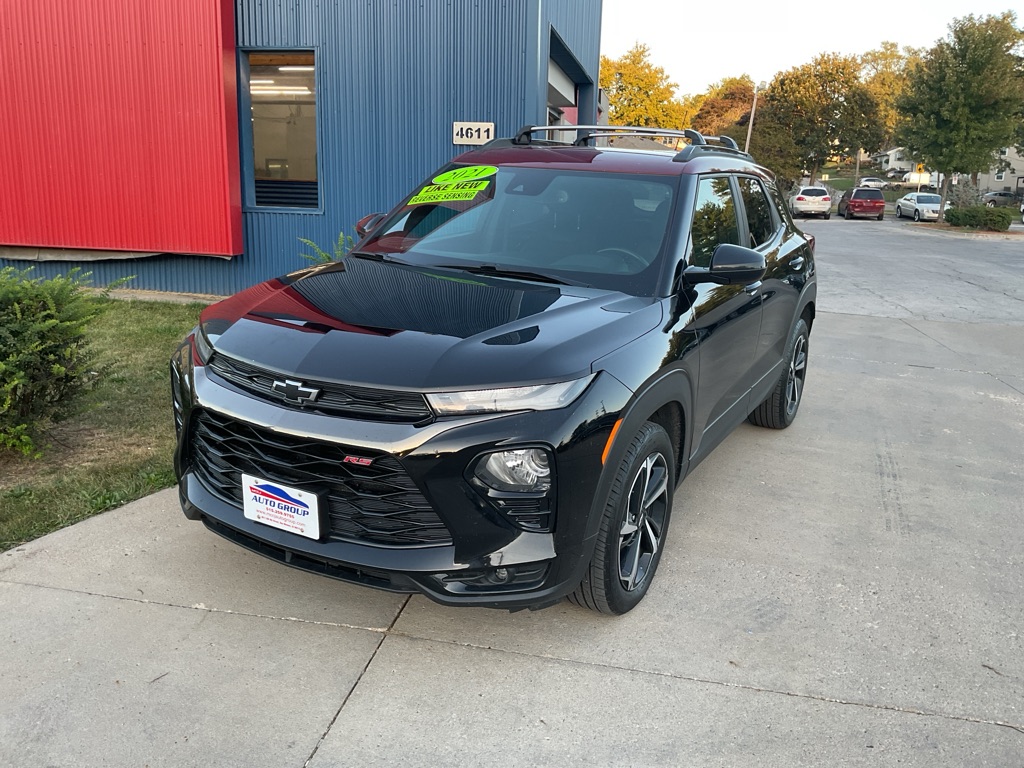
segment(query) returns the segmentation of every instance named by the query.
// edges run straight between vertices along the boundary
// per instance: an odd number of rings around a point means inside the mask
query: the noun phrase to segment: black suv
[[[676,486],[741,421],[784,429],[797,414],[807,370],[808,338],[815,312],[814,240],[796,229],[769,173],[728,139],[683,132],[584,126],[572,145],[533,138],[551,128],[533,127],[461,155],[427,179],[390,213],[367,216],[357,228],[362,238],[345,258],[257,285],[204,310],[200,324],[172,358],[171,376],[178,442],[175,463],[184,514],[242,546],[294,567],[385,590],[422,593],[442,604],[539,608],[563,599],[614,615],[633,609],[650,587],[666,540]],[[686,135],[683,151],[645,151],[593,146],[609,134]]]

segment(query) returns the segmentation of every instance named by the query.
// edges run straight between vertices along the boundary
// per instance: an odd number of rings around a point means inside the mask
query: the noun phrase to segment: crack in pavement
[[[388,627],[370,627],[339,622],[320,621],[295,617],[269,615],[209,607],[201,603],[186,605],[172,603],[156,600],[123,596],[77,589],[6,579],[0,579],[0,583],[5,583],[73,594],[104,598],[140,604],[146,604],[185,610],[194,610],[203,612],[298,623],[358,630],[386,634],[394,622]],[[401,614],[401,608],[395,617]]]
[[[819,702],[837,704],[881,711],[900,713],[963,722],[1009,728],[1024,734],[1024,723],[1017,724],[994,719],[949,713],[915,707],[909,707],[837,698],[823,695],[776,689],[742,683],[735,683],[668,672],[621,666],[595,661],[585,661],[548,654],[528,653],[510,649],[496,648],[468,643],[425,637],[402,631],[394,631],[389,634],[415,640],[440,643],[466,648],[499,653],[506,653],[532,659],[545,659],[585,667],[595,667],[690,682],[782,696]]]
[[[376,657],[385,640],[389,635],[408,604],[412,596],[407,595],[388,628],[384,629],[379,640],[369,658],[345,696],[338,709],[317,742],[302,768],[308,768],[315,755],[325,740],[356,689]]]

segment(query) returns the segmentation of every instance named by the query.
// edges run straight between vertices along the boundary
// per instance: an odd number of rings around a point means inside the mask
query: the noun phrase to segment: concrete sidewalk
[[[172,489],[0,555],[0,766],[339,766],[400,765],[1003,766],[1020,765],[1024,754],[1024,685],[1021,499],[1024,495],[1024,381],[1019,373],[1020,326],[978,325],[822,313],[812,335],[812,366],[801,416],[785,433],[741,427],[685,482],[676,498],[673,527],[657,582],[643,605],[623,618],[603,618],[565,604],[534,614],[446,609],[427,601],[358,588],[288,569],[229,544],[181,515]]]

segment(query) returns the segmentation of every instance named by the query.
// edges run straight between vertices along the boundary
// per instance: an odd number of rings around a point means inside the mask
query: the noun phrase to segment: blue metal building
[[[597,0],[450,0],[446,2],[326,2],[322,0],[208,0],[235,4],[235,64],[224,90],[237,94],[243,252],[230,258],[167,253],[141,258],[95,250],[83,261],[40,260],[29,262],[0,258],[0,265],[36,266],[35,275],[51,276],[81,265],[98,285],[134,274],[130,287],[224,295],[307,264],[299,253],[310,251],[298,238],[309,238],[329,251],[341,232],[353,234],[353,223],[367,213],[386,210],[437,167],[465,148],[453,144],[453,122],[493,123],[496,136],[511,136],[519,126],[567,119],[580,123],[596,123],[601,3]],[[188,164],[189,147],[181,147],[182,174],[202,174],[205,170]]]

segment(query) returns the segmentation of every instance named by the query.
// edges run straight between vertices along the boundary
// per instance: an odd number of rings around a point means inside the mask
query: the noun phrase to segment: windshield
[[[360,248],[362,252],[404,254],[402,259],[412,264],[461,268],[488,265],[499,271],[534,272],[563,280],[640,295],[654,295],[661,268],[663,246],[679,177],[569,171],[541,168],[478,166],[452,166],[415,190],[404,206],[392,213]]]
[[[939,204],[941,200],[940,195],[934,195],[922,194],[917,197],[917,202],[921,204]]]

